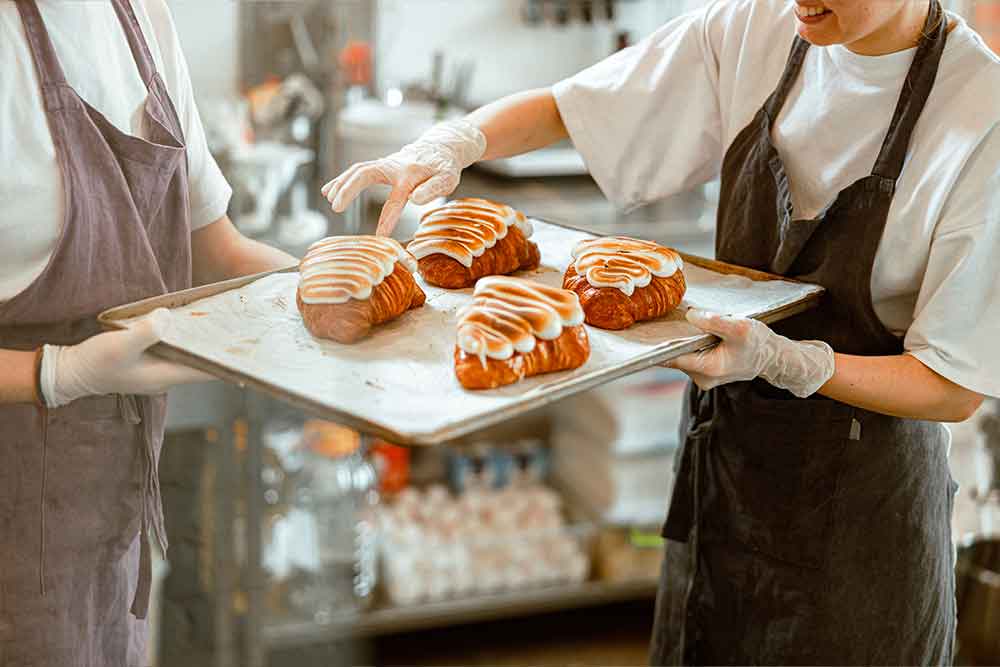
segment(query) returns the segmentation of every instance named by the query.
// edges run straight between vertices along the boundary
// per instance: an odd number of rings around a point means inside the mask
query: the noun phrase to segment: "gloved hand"
[[[486,138],[478,128],[464,120],[454,120],[437,124],[422,135],[417,141],[404,147],[398,152],[387,157],[354,165],[320,190],[335,211],[342,212],[365,189],[375,184],[392,185],[392,190],[382,210],[377,229],[379,235],[388,235],[393,231],[408,199],[420,205],[453,192],[458,185],[462,170],[479,160],[486,151]]]
[[[805,398],[816,392],[832,377],[835,367],[833,349],[822,341],[794,341],[773,332],[766,324],[753,319],[725,316],[692,309],[687,312],[687,320],[704,331],[718,336],[722,341],[713,348],[681,356],[663,365],[686,372],[700,389],[705,390],[731,382],[751,380],[759,376],[775,386],[789,391],[798,397]]]
[[[164,309],[159,309],[126,330],[98,334],[74,346],[45,346],[41,365],[41,388],[47,406],[56,408],[86,396],[108,394],[134,394],[149,395],[162,393],[172,386],[207,381],[215,378],[211,375],[152,356],[146,350],[161,340],[170,325],[171,313]]]

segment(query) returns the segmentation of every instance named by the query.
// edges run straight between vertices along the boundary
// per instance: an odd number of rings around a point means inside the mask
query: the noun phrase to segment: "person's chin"
[[[799,22],[797,28],[798,35],[804,40],[815,46],[823,47],[833,45],[841,42],[840,36],[832,31],[821,28],[808,25]]]

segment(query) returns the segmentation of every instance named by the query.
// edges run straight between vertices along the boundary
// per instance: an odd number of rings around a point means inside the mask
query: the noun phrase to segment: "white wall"
[[[535,26],[525,25],[520,18],[524,0],[381,0],[377,29],[378,50],[377,55],[378,79],[381,88],[429,78],[433,51],[440,50],[445,54],[446,72],[451,65],[468,58],[477,65],[469,98],[474,103],[483,103],[516,91],[549,85],[586,67],[611,53],[616,28],[604,22],[587,25],[577,20],[563,27],[548,24]],[[706,0],[631,0],[618,3],[618,28],[630,30],[634,38],[642,37],[668,18]]]
[[[236,95],[238,88],[238,2],[234,0],[167,0],[189,67],[196,97],[199,102],[223,96]]]
[[[472,101],[482,103],[525,88],[548,85],[585,67],[610,53],[615,29],[603,23],[584,25],[577,22],[565,27],[524,25],[519,18],[523,0],[370,0],[380,2],[378,60],[379,86],[398,85],[429,76],[432,53],[439,49],[445,53],[447,63],[471,58],[477,67],[471,93]],[[234,94],[238,91],[238,5],[249,0],[168,0],[191,71],[198,100]],[[704,4],[708,0],[632,0],[618,3],[618,27],[629,30],[635,38],[641,38],[671,17]],[[947,7],[962,12],[970,0],[944,0]]]

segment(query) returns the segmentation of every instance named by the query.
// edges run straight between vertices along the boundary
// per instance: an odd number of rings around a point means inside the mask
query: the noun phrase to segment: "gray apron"
[[[113,667],[147,665],[145,634],[151,577],[150,534],[166,549],[156,465],[162,440],[166,397],[95,396],[50,411],[30,405],[0,406],[0,667]],[[149,95],[143,108],[147,139],[126,135],[79,96],[67,83],[34,0],[15,0],[35,65],[65,193],[63,229],[48,266],[28,288],[0,306],[0,348],[30,350],[44,343],[72,345],[100,332],[94,317],[105,308],[191,286],[190,230],[186,152],[180,124],[128,0],[111,0]]]
[[[947,434],[941,424],[885,416],[822,397],[801,400],[760,380],[689,393],[677,478],[663,534],[667,541],[651,651],[652,664],[711,664],[950,665],[956,615],[950,520],[955,487],[947,468]],[[809,43],[796,38],[780,83],[754,119],[735,139],[724,158],[718,222],[717,257],[722,260],[821,284],[828,290],[822,307],[777,324],[774,330],[793,339],[823,339],[839,352],[857,355],[899,355],[903,344],[876,318],[870,290],[872,267],[913,130],[933,86],[947,34],[940,5],[934,1],[928,19],[929,34],[919,45],[872,174],[845,188],[814,220],[795,220],[784,166],[771,138],[772,125],[800,71]]]

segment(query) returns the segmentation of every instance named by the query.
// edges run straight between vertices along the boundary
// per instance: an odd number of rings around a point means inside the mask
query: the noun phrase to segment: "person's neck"
[[[910,2],[902,3],[898,12],[880,28],[866,36],[853,42],[844,45],[855,54],[866,56],[877,56],[889,54],[915,47],[918,43],[923,32],[929,11],[928,0],[911,0]]]

